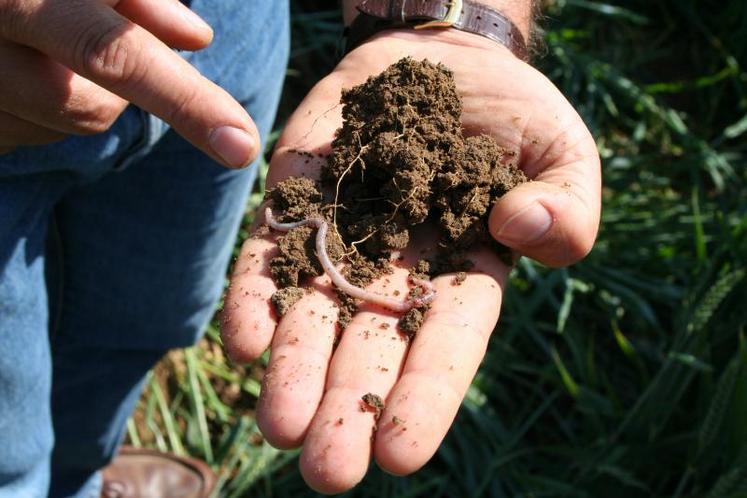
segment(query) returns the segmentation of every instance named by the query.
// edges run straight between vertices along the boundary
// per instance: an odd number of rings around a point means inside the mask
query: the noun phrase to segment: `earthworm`
[[[266,222],[269,227],[275,230],[286,232],[299,227],[309,225],[315,227],[317,231],[315,242],[317,255],[324,270],[338,289],[354,298],[370,302],[396,312],[406,312],[415,307],[421,307],[431,302],[435,296],[436,292],[435,288],[431,282],[427,280],[411,277],[410,281],[424,292],[418,296],[409,295],[405,300],[399,300],[380,294],[368,291],[352,284],[339,272],[328,256],[326,248],[326,238],[328,230],[328,223],[320,217],[312,217],[296,222],[282,223],[277,221],[273,215],[271,208],[267,207],[265,211]]]

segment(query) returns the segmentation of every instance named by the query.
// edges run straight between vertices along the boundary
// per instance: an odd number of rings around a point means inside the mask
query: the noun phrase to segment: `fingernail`
[[[528,244],[536,241],[543,237],[550,229],[554,221],[553,217],[543,205],[535,201],[508,219],[496,234],[496,238],[511,245]]]
[[[212,28],[198,15],[193,11],[186,7],[181,10],[183,19],[189,23],[196,28],[202,30],[208,30],[212,32]]]
[[[238,168],[246,166],[251,161],[255,147],[255,139],[245,131],[231,126],[223,126],[212,131],[209,138],[209,142],[213,150],[224,160],[227,165]]]

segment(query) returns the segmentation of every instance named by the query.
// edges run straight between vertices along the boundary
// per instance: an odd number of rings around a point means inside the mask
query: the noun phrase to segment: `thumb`
[[[599,158],[591,141],[590,152],[574,162],[559,165],[541,172],[534,180],[518,186],[500,198],[492,208],[488,222],[490,232],[496,240],[520,253],[549,266],[556,267],[566,266],[575,263],[590,252],[597,234],[600,215],[600,191]]]

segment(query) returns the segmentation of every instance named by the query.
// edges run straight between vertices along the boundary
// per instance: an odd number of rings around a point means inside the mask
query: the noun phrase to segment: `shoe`
[[[111,463],[103,469],[102,498],[209,498],[216,483],[216,477],[212,470],[204,462],[191,458],[181,457],[168,453],[164,453],[154,450],[129,447],[124,446]]]

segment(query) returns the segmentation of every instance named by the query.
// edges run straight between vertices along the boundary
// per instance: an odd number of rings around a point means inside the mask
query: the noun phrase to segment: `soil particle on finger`
[[[466,252],[479,243],[493,244],[487,228],[487,215],[492,205],[509,190],[527,180],[517,166],[517,155],[485,135],[464,137],[461,121],[462,106],[451,72],[442,65],[405,58],[358,86],[343,91],[341,96],[343,125],[336,133],[319,182],[303,177],[284,180],[267,193],[275,216],[283,223],[320,216],[328,222],[327,248],[334,263],[343,263],[343,273],[352,284],[363,287],[390,269],[393,255],[409,246],[412,227],[429,221],[436,229],[438,240],[436,257],[418,263],[411,273],[417,279],[444,273],[469,271],[472,264]],[[279,287],[298,287],[306,279],[323,273],[314,249],[316,229],[304,226],[278,236],[278,253],[271,261],[271,273]],[[341,307],[339,322],[343,330],[360,303],[345,294],[338,293]],[[401,331],[413,334],[423,322],[423,310],[409,310],[400,321]]]
[[[412,308],[401,317],[398,323],[399,328],[408,338],[408,340],[412,340],[424,321],[425,315],[422,309],[418,308]]]
[[[374,417],[377,421],[380,418],[381,414],[385,407],[385,404],[383,400],[379,395],[371,393],[365,393],[361,399],[364,404],[364,411],[374,411],[375,413]]]
[[[465,281],[467,277],[467,273],[462,271],[461,272],[457,272],[452,281],[452,285],[456,286],[460,286]]]
[[[290,309],[295,304],[302,298],[305,292],[302,288],[289,286],[280,289],[271,295],[271,301],[279,317],[284,316]]]

